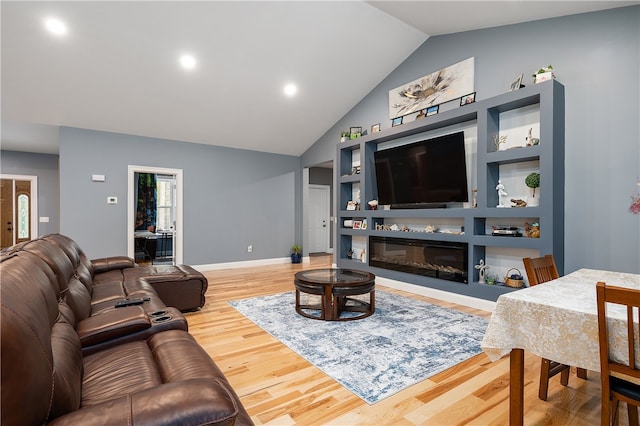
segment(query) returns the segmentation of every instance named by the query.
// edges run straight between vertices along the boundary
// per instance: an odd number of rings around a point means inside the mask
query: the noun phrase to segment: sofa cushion
[[[0,424],[44,424],[49,417],[51,411],[63,411],[76,404],[75,392],[79,389],[80,381],[74,383],[77,371],[67,365],[63,359],[68,356],[71,363],[77,364],[77,349],[69,348],[68,332],[71,325],[64,325],[52,332],[56,322],[62,318],[59,314],[58,301],[54,290],[57,286],[38,264],[43,261],[34,256],[22,256],[15,255],[2,258],[0,299],[2,304],[0,324],[1,328],[1,384],[0,389],[2,405]],[[24,410],[24,404],[29,401],[29,410]],[[60,368],[60,375],[55,369]]]
[[[68,283],[68,288],[66,293],[64,299],[72,310],[75,316],[76,321],[80,321],[90,316],[91,314],[91,302],[92,298],[90,293],[85,286],[77,278],[71,278]]]
[[[22,246],[24,250],[32,253],[46,262],[55,274],[61,295],[65,294],[67,290],[67,285],[69,280],[74,274],[74,267],[71,261],[64,251],[60,249],[58,245],[51,241],[43,239],[33,240]]]
[[[125,395],[141,391],[162,384],[162,380],[156,366],[156,363],[146,341],[138,341],[115,346],[85,357],[83,362],[84,366],[84,377],[82,387],[82,407],[95,405]]]
[[[72,411],[76,410],[80,407],[81,397],[82,367],[82,355],[78,337],[72,325],[62,320],[58,320],[52,328],[51,345],[53,356],[54,388],[54,398],[50,414],[50,418],[54,418]]]

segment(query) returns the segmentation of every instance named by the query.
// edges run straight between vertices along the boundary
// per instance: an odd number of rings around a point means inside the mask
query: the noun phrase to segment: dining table
[[[596,294],[596,285],[600,280],[608,285],[640,289],[640,274],[590,269],[580,269],[561,277],[536,286],[528,287],[499,296],[483,339],[481,347],[491,361],[497,361],[509,354],[510,361],[509,425],[522,425],[524,420],[524,355],[525,351],[560,363],[593,371],[600,372],[599,342]],[[629,359],[626,353],[626,310],[621,306],[609,305],[607,311],[607,321],[612,345],[610,357],[622,363]]]

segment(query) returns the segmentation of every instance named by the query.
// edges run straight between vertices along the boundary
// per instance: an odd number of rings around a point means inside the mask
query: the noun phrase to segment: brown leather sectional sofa
[[[187,323],[180,310],[164,303],[150,282],[139,276],[127,276],[124,270],[134,269],[126,257],[117,257],[91,262],[74,241],[58,233],[5,249],[0,255],[1,343],[1,424],[12,425],[70,424],[77,425],[235,425],[252,425],[250,417],[221,371],[187,331]],[[134,300],[137,304],[116,308],[118,302]],[[151,275],[163,282],[162,278],[156,269]]]

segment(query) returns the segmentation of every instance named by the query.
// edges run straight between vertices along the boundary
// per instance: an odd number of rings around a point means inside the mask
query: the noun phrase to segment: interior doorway
[[[30,240],[38,235],[37,223],[37,176],[9,175],[0,175],[0,250],[21,242]]]
[[[312,255],[324,253],[333,254],[335,233],[334,214],[335,207],[333,201],[335,195],[334,186],[333,161],[327,162],[304,168],[302,176],[303,180],[302,211],[303,252]]]
[[[309,243],[308,241],[308,253],[328,253],[330,249],[330,207],[331,187],[327,185],[321,185],[309,184],[309,191],[308,228]]]
[[[128,256],[134,258],[138,263],[157,264],[183,264],[183,247],[182,170],[130,165],[128,180],[128,245]]]

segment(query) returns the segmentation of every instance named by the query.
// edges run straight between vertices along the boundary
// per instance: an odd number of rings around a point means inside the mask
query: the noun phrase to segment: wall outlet
[[[107,204],[117,204],[118,202],[118,198],[114,196],[110,196],[108,197],[107,198]]]
[[[247,250],[247,252],[251,253],[253,251],[253,247],[252,245],[248,245]]]

